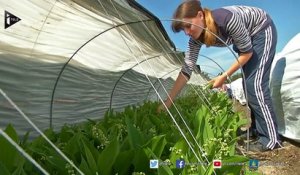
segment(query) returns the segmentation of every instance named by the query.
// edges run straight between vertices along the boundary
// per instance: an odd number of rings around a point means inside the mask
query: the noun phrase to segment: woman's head
[[[199,38],[201,34],[203,29],[200,27],[204,27],[203,19],[204,20],[203,12],[200,1],[196,0],[190,0],[184,2],[180,5],[179,5],[174,14],[173,17],[175,19],[172,23],[172,30],[175,32],[179,32],[182,30],[188,35],[195,39]]]
[[[217,34],[217,30],[210,10],[206,9],[202,9],[201,4],[199,0],[187,0],[178,6],[173,16],[174,21],[172,23],[172,30],[175,32],[179,32],[182,30],[184,31],[186,35],[188,35],[194,39],[199,40],[204,43],[208,46],[210,46],[214,44],[216,40],[216,37],[212,34],[211,33]],[[206,31],[202,29],[205,28],[211,31],[211,32],[206,32]]]

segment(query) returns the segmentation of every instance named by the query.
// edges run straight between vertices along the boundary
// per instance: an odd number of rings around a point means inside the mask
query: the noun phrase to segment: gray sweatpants
[[[245,74],[245,81],[246,87],[244,87],[247,94],[249,106],[253,115],[255,121],[255,125],[257,133],[259,137],[259,142],[268,148],[273,149],[276,144],[280,140],[277,128],[277,124],[276,117],[274,111],[270,94],[269,83],[269,78],[271,66],[275,54],[277,39],[277,32],[275,27],[272,22],[266,29],[259,32],[252,37],[253,50],[253,54],[250,60],[243,66],[243,70]]]

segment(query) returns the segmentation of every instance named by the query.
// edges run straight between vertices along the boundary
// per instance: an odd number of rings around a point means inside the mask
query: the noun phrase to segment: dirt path
[[[299,175],[300,173],[300,145],[299,143],[295,143],[292,141],[288,140],[283,142],[283,148],[281,148],[271,151],[269,151],[261,153],[256,153],[250,152],[246,153],[247,156],[252,159],[257,159],[259,162],[258,170],[254,171],[260,173],[258,174],[269,175]]]
[[[283,140],[283,148],[281,148],[274,150],[261,153],[254,153],[246,152],[245,148],[245,144],[242,144],[238,145],[238,149],[252,159],[257,159],[259,162],[258,171],[257,169],[258,174],[269,175],[300,175],[300,143],[295,142],[295,141],[284,138],[282,138]],[[235,110],[244,113],[244,115],[242,116],[249,118],[249,114],[245,106],[241,106],[238,102],[235,102],[234,105]]]

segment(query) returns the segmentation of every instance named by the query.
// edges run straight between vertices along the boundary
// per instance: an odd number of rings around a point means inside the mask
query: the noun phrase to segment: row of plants
[[[247,121],[240,119],[239,114],[232,111],[232,104],[225,94],[213,92],[201,89],[201,92],[206,92],[205,96],[210,103],[203,101],[194,93],[188,93],[183,97],[176,100],[176,105],[182,116],[177,113],[177,109],[173,107],[169,109],[189,142],[185,140],[172,119],[167,112],[157,113],[158,102],[146,102],[139,106],[128,106],[121,112],[107,111],[103,119],[96,121],[88,119],[86,123],[75,125],[66,124],[58,133],[48,128],[44,133],[84,174],[99,175],[120,175],[141,174],[176,175],[180,174],[184,175],[191,174],[239,174],[243,168],[243,165],[233,165],[238,162],[247,162],[248,158],[236,154],[235,149],[237,136],[236,135],[237,129]],[[20,138],[12,126],[8,125],[5,132],[16,142],[45,169],[51,174],[63,175],[70,174],[78,174],[78,172],[68,163],[41,137],[31,140],[28,139],[29,133]],[[5,139],[1,135],[0,140],[0,150],[6,150],[1,152],[0,161],[0,175],[13,174],[28,174],[32,175],[41,173],[34,165],[27,160]],[[223,164],[221,169],[214,169],[212,163],[213,159],[221,159]],[[150,159],[155,159],[159,160],[159,165],[158,169],[150,169],[149,164]],[[176,160],[184,160],[187,166],[184,168],[176,168]],[[180,117],[182,117],[190,129],[189,131]],[[191,138],[191,132],[195,137]]]

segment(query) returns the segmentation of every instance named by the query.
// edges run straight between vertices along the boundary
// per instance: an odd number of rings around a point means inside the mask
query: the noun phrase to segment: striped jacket
[[[266,28],[272,20],[266,12],[261,9],[255,7],[243,6],[229,6],[217,9],[212,11],[212,15],[217,26],[219,30],[218,37],[224,41],[217,40],[215,46],[221,47],[227,46],[222,42],[224,42],[228,45],[233,44],[234,50],[240,53],[252,52],[252,48],[251,37],[260,31]],[[181,71],[186,75],[190,77],[195,66],[202,43],[191,38],[190,37],[187,50],[185,54],[185,60]]]

